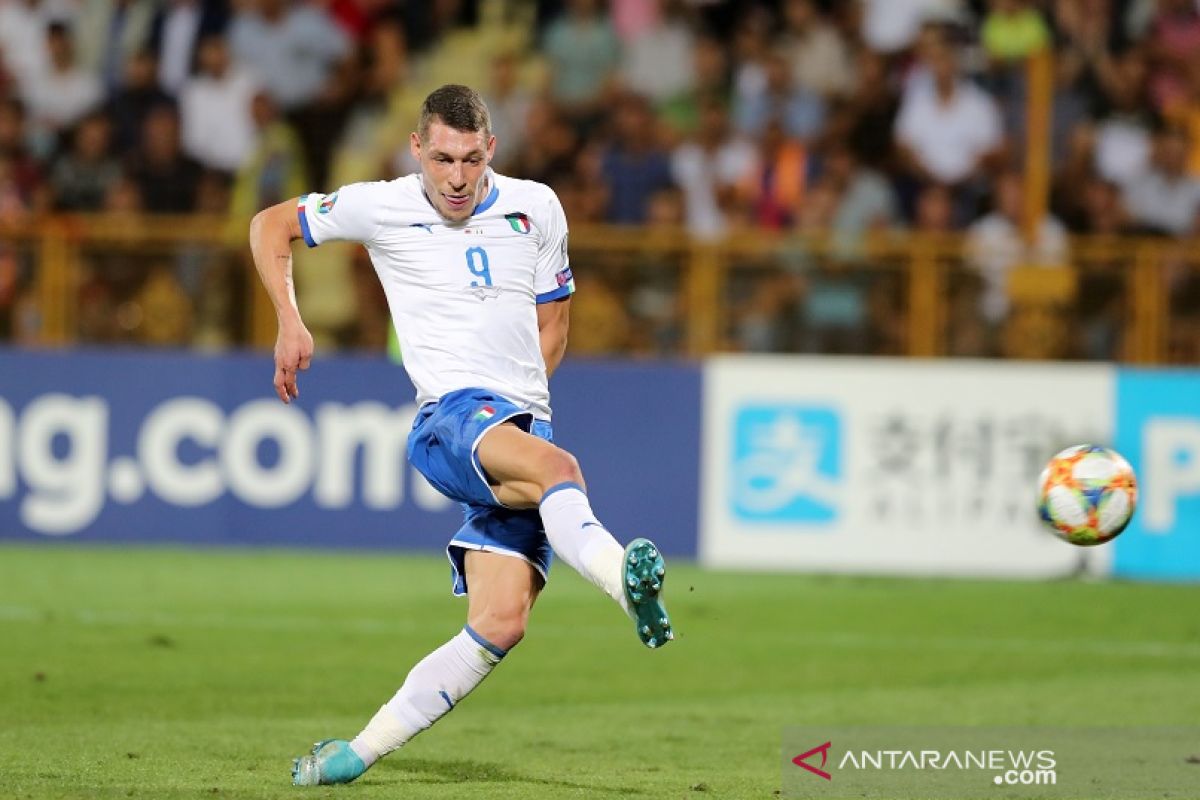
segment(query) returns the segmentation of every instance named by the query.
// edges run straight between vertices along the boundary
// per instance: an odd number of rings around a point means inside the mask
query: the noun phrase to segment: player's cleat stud
[[[655,545],[646,538],[634,539],[626,548],[624,579],[626,583],[625,593],[631,617],[635,620],[635,629],[642,643],[648,647],[657,648],[671,640],[669,618],[661,601],[660,594],[665,581],[665,566],[660,553]]]

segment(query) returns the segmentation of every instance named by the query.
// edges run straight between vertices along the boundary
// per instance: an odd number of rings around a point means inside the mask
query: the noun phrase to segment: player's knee
[[[543,466],[542,486],[543,490],[562,483],[569,482],[582,484],[583,479],[581,469],[577,460],[571,453],[560,448],[555,448],[546,454]]]
[[[471,627],[489,642],[505,651],[510,650],[522,640],[526,631],[527,615],[523,610],[511,610],[497,609],[488,611],[470,620]]]

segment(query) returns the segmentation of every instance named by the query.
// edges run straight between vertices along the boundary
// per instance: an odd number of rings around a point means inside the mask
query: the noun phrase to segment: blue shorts
[[[523,430],[548,441],[553,441],[550,422],[534,419],[532,414],[503,397],[484,389],[470,388],[447,393],[436,402],[422,406],[415,419],[407,443],[408,460],[440,493],[464,505],[464,524],[451,540],[446,551],[452,567],[453,594],[466,595],[465,555],[467,550],[494,552],[521,558],[533,566],[545,581],[548,576],[552,557],[538,509],[513,509],[500,503],[478,458],[477,448],[484,434],[496,425],[511,421]]]

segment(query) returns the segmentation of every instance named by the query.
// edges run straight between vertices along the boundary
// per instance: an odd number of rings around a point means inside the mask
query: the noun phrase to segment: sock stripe
[[[503,658],[507,651],[491,643],[479,634],[468,624],[464,626],[464,629],[473,640],[498,658]]]
[[[453,710],[454,704],[448,694],[444,690],[438,692],[442,698],[447,704],[449,710]]]
[[[557,484],[549,488],[542,497],[538,504],[544,503],[553,494],[560,491],[568,489],[574,489],[586,494],[581,486],[577,483],[568,481]]]

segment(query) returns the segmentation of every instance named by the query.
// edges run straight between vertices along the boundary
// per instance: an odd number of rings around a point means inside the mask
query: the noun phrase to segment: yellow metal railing
[[[800,294],[811,275],[851,273],[885,281],[884,304],[897,315],[894,352],[926,357],[958,353],[955,325],[972,314],[954,306],[952,287],[977,276],[961,237],[879,233],[849,244],[835,237],[745,233],[714,243],[691,239],[676,230],[599,227],[575,227],[571,234],[572,259],[581,288],[610,272],[619,291],[635,288],[623,270],[635,262],[674,272],[673,297],[678,302],[681,333],[674,355],[698,356],[739,347],[728,332],[736,325],[736,287],[763,275],[793,275]],[[84,285],[103,285],[114,262],[124,274],[141,268],[141,279],[173,266],[182,253],[196,251],[227,266],[219,283],[191,286],[189,302],[202,303],[212,291],[227,291],[235,308],[230,325],[239,331],[226,344],[269,347],[274,333],[272,313],[254,275],[245,244],[245,227],[217,217],[178,218],[86,216],[45,218],[17,228],[0,229],[0,248],[18,252],[27,268],[26,291],[37,307],[38,329],[22,340],[52,346],[91,341],[83,327]],[[1115,357],[1132,363],[1165,363],[1195,349],[1187,346],[1184,322],[1200,324],[1200,308],[1180,310],[1170,297],[1184,285],[1200,286],[1200,248],[1193,242],[1115,238],[1072,240],[1068,265],[1051,268],[1015,265],[1008,280],[1012,304],[999,335],[1007,342],[1024,340],[1029,346],[1005,349],[1004,354],[1037,357],[1071,356],[1070,351],[1037,347],[1036,339],[1069,336],[1076,319],[1087,311],[1086,285],[1103,279],[1116,288],[1112,316],[1122,343]],[[156,341],[135,334],[128,341]],[[348,259],[364,257],[351,248]],[[374,280],[361,269],[359,280]],[[195,344],[186,338],[173,344]]]

